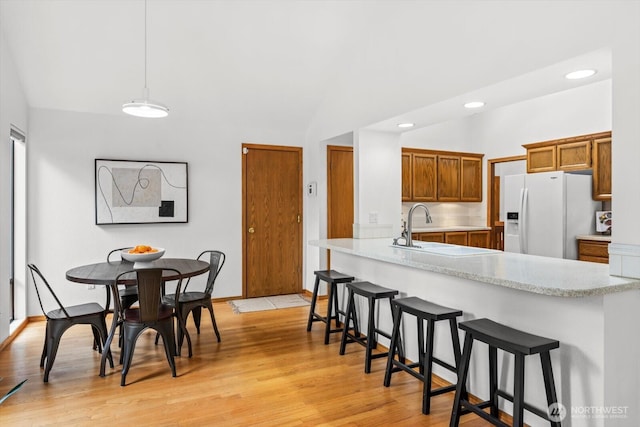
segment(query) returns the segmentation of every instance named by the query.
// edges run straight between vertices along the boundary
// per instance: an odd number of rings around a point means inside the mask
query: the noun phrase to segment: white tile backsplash
[[[432,220],[432,225],[446,227],[459,225],[470,226],[486,226],[486,209],[482,203],[439,203],[424,203],[429,209]],[[426,215],[423,209],[419,209],[414,212],[413,224],[414,228],[419,228],[426,224]],[[402,203],[402,220],[407,221],[408,213],[414,203]]]

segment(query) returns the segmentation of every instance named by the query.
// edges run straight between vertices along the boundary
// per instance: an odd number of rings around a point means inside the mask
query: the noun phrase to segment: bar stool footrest
[[[494,418],[489,414],[483,411],[481,408],[490,406],[490,402],[483,402],[482,404],[474,405],[466,400],[461,400],[460,404],[463,409],[467,411],[475,414],[492,424],[499,427],[511,427],[510,425],[503,422]]]

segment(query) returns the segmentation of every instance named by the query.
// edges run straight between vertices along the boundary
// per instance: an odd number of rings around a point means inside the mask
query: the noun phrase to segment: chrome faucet
[[[425,210],[426,214],[426,224],[432,223],[432,219],[429,212],[428,208],[425,204],[421,203],[416,203],[410,208],[407,219],[406,247],[413,247],[412,238],[412,232],[413,214],[415,209],[421,207]]]

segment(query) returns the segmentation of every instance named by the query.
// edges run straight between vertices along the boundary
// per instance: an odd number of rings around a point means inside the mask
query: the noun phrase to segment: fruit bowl
[[[121,255],[122,259],[131,262],[150,262],[160,258],[165,254],[165,248],[153,248],[153,251],[146,252],[140,253],[132,253],[128,252],[135,248],[128,248],[121,251]]]

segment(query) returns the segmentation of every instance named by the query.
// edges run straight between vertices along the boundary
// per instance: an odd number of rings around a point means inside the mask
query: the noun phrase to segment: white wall
[[[526,144],[579,135],[607,131],[612,129],[612,80],[606,80],[599,82],[514,104],[472,116],[468,119],[472,122],[473,145],[489,159],[526,154],[522,144]]]
[[[103,298],[82,285],[65,282],[65,271],[75,266],[102,261],[110,249],[135,244],[146,243],[166,248],[168,257],[194,257],[204,249],[218,249],[227,253],[227,261],[214,289],[214,297],[232,297],[242,295],[241,164],[241,143],[246,142],[280,145],[301,145],[302,135],[262,129],[240,128],[214,128],[203,122],[176,122],[170,118],[159,120],[32,109],[30,114],[28,190],[29,194],[29,244],[28,261],[36,263],[60,293],[64,302],[70,304],[84,302],[89,298]],[[184,224],[94,225],[94,158],[170,161],[187,161],[189,170],[189,222]],[[29,315],[40,314],[35,295],[30,295]]]
[[[354,237],[391,237],[400,232],[401,207],[401,164],[399,160],[401,155],[400,140],[398,135],[390,133],[361,130],[354,134]]]
[[[28,109],[26,99],[10,53],[7,47],[3,33],[0,28],[0,75],[0,201],[0,236],[2,236],[0,240],[0,343],[9,336],[10,303],[11,303],[8,283],[10,275],[9,252],[10,212],[10,176],[11,164],[9,139],[11,124],[26,132],[28,125]]]

